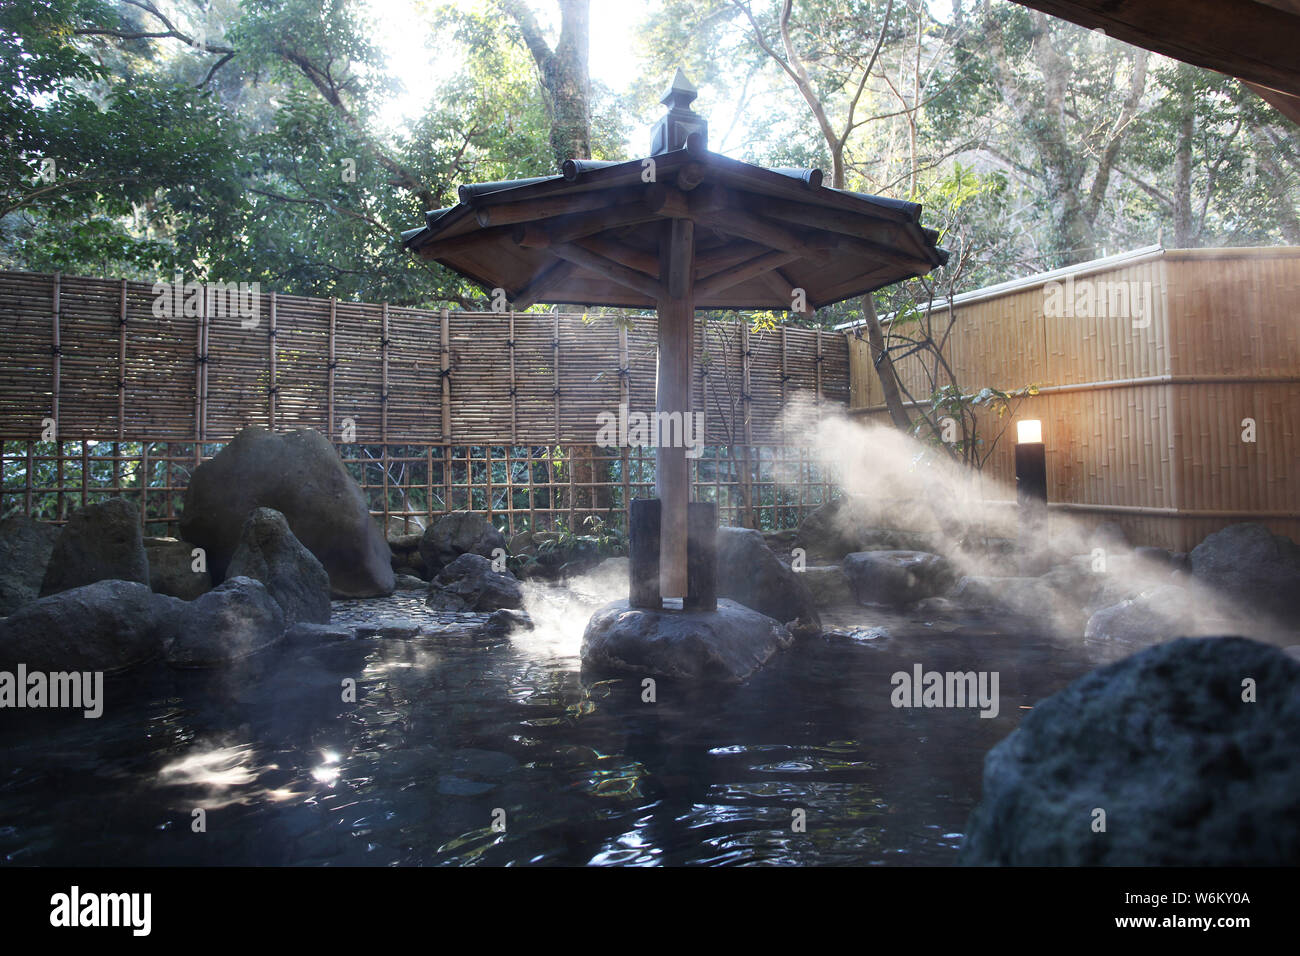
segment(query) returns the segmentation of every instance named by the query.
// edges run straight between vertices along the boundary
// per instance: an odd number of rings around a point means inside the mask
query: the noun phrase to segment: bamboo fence
[[[582,522],[590,514],[622,526],[628,501],[653,487],[653,449],[641,447],[596,448],[601,414],[653,413],[656,329],[654,316],[432,311],[270,293],[253,295],[251,315],[222,313],[206,295],[193,315],[156,315],[168,288],[138,282],[0,271],[0,437],[4,480],[0,510],[20,509],[57,522],[85,503],[116,493],[138,499],[147,527],[173,531],[191,470],[246,426],[316,429],[329,437],[386,525],[428,520],[447,510],[470,509],[501,517],[510,531]],[[706,452],[694,462],[695,496],[718,503],[723,520],[766,527],[789,527],[833,493],[830,481],[783,421],[786,402],[803,395],[825,411],[848,404],[848,346],[839,334],[790,327],[757,334],[734,320],[697,323],[695,406],[704,416]]]
[[[1300,541],[1300,326],[1294,306],[1300,295],[1300,247],[1172,250],[1155,247],[960,296],[933,312],[936,334],[954,322],[946,354],[963,389],[1039,387],[1039,395],[1023,399],[1014,418],[1040,418],[1048,457],[1049,498],[1055,513],[1090,522],[1117,521],[1134,541],[1185,551],[1226,524],[1250,519]],[[851,408],[866,420],[888,421],[867,341],[849,330]],[[1009,421],[981,414],[980,429],[988,439],[1007,429],[985,468],[990,499],[1014,500],[1014,428]],[[929,395],[919,353],[898,362],[900,377],[914,395]],[[1088,284],[1095,302],[1085,315],[1056,307],[1072,282],[1076,304]],[[1121,300],[1124,288],[1150,301],[1149,318]]]

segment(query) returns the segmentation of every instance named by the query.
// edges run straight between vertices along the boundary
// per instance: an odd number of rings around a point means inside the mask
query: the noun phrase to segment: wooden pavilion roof
[[[458,205],[426,213],[426,225],[403,233],[404,246],[475,281],[486,290],[501,288],[515,309],[539,302],[653,309],[660,294],[660,248],[672,219],[691,219],[695,229],[694,302],[696,309],[754,308],[791,309],[794,288],[804,289],[808,311],[930,271],[947,261],[947,252],[935,244],[939,234],[920,225],[920,204],[827,188],[818,170],[764,168],[707,151],[704,133],[689,133],[679,148],[664,150],[649,158],[618,162],[568,160],[558,176],[460,186]]]

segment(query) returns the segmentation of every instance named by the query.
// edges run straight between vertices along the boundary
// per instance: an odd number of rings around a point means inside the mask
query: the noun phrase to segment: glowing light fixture
[[[1042,443],[1042,436],[1041,421],[1033,419],[1025,419],[1017,422],[1017,443]]]

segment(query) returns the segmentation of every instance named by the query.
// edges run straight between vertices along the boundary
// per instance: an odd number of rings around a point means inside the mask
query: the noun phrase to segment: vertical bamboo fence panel
[[[629,500],[653,489],[653,449],[623,446],[611,452],[595,447],[602,414],[653,414],[656,328],[654,316],[440,312],[267,293],[251,297],[251,315],[233,314],[206,288],[195,311],[179,310],[170,285],[7,271],[0,274],[0,510],[22,509],[48,520],[64,520],[73,508],[118,493],[136,500],[151,530],[174,530],[190,473],[243,427],[314,428],[331,438],[385,525],[413,527],[447,510],[469,509],[500,517],[511,531],[573,523],[589,512],[621,526]],[[787,527],[834,493],[808,448],[784,444],[783,403],[802,389],[828,412],[848,401],[848,347],[841,337],[790,329],[752,335],[742,325],[701,323],[696,400],[706,424],[706,451],[693,463],[697,497],[718,502],[723,520]],[[57,423],[56,437],[41,440],[47,418]]]
[[[1015,418],[1040,418],[1048,451],[1049,494],[1054,512],[1091,522],[1118,521],[1134,541],[1185,551],[1229,522],[1255,520],[1300,541],[1300,326],[1293,307],[1300,293],[1300,247],[1174,250],[1151,248],[960,296],[935,311],[936,334],[955,321],[946,354],[962,387],[970,393],[987,386],[1010,390],[1036,385],[1041,393],[1022,401]],[[849,329],[850,403],[855,416],[888,422],[868,343]],[[1014,499],[1013,425],[982,414],[980,427],[986,437],[1008,427],[984,472],[997,481],[983,483],[989,497],[1009,501]],[[900,379],[919,398],[929,394],[918,355],[899,362]],[[1071,313],[1055,307],[1072,289],[1076,306],[1092,295],[1092,307]],[[1245,440],[1248,421],[1254,424],[1253,441]]]

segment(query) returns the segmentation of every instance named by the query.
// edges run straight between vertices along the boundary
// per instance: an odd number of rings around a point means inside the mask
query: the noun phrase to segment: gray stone
[[[825,607],[855,603],[855,598],[848,579],[842,567],[838,565],[807,566],[800,574],[800,579],[805,583],[817,607]]]
[[[954,575],[951,565],[945,558],[927,552],[890,550],[851,553],[844,558],[843,569],[856,600],[864,604],[876,604],[901,607],[928,597],[942,595],[951,585]]]
[[[21,662],[31,670],[71,670],[115,672],[140,664],[159,656],[166,620],[182,602],[155,594],[144,583],[106,580],[65,590],[26,605],[0,622],[0,669],[11,671]]]
[[[535,628],[531,617],[525,612],[509,608],[501,608],[491,613],[483,627],[485,634],[491,637],[504,637],[515,631],[531,631]]]
[[[207,570],[194,571],[194,544],[173,538],[161,538],[154,537],[143,539],[149,566],[149,581],[153,592],[191,601],[212,588],[211,576]]]
[[[191,602],[180,604],[178,610],[168,618],[164,646],[168,663],[177,668],[211,668],[230,664],[277,644],[285,635],[285,613],[259,580],[237,576],[229,578],[216,588]]]
[[[613,602],[600,609],[590,620],[583,637],[582,660],[593,669],[649,676],[718,681],[732,683],[742,681],[769,660],[779,650],[792,644],[794,638],[784,624],[731,600],[720,599],[717,611],[687,611],[631,608],[625,600]]]
[[[35,520],[22,513],[13,513],[0,521],[0,616],[7,615],[38,598],[46,569],[59,533],[57,526]]]
[[[430,574],[436,573],[463,554],[472,554],[492,559],[497,548],[504,550],[506,546],[505,536],[481,515],[470,512],[453,512],[444,515],[425,531],[419,546],[419,551]]]
[[[820,631],[821,623],[816,603],[801,575],[782,563],[768,547],[761,533],[755,530],[724,526],[717,529],[717,593],[720,598],[728,598],[782,623],[791,624],[791,629],[800,634],[814,634]]]
[[[356,639],[356,634],[353,628],[343,624],[329,624],[305,622],[300,621],[287,627],[285,633],[285,638],[287,642],[295,644],[314,644]]]
[[[206,549],[213,580],[222,579],[237,547],[245,518],[257,507],[273,508],[283,514],[295,536],[325,567],[335,596],[362,597],[390,594],[394,588],[391,555],[381,528],[369,513],[365,496],[326,437],[310,429],[277,434],[257,426],[243,429],[216,457],[198,466],[187,489],[180,527],[182,537]]]
[[[456,558],[440,571],[428,587],[427,605],[435,609],[455,611],[494,610],[500,608],[521,608],[523,604],[523,589],[519,581],[507,571],[499,572],[493,570],[491,561],[479,554],[465,553]]]
[[[122,498],[112,498],[91,504],[73,514],[56,539],[41,587],[43,596],[103,580],[124,580],[149,585],[149,566],[143,544],[139,512],[135,505]]]
[[[414,575],[400,573],[395,576],[395,590],[422,590],[428,588],[428,582]]]
[[[294,535],[283,515],[272,508],[259,508],[251,512],[244,524],[239,544],[227,568],[228,577],[244,576],[261,582],[284,612],[286,626],[299,622],[326,623],[330,622],[330,578],[323,565]]]
[[[878,502],[865,496],[844,495],[812,511],[800,524],[795,540],[807,553],[809,559],[819,563],[837,562],[850,553],[884,550],[937,551],[943,546],[943,535],[936,531],[904,530],[884,524],[888,520],[920,524],[933,522],[932,514],[915,511],[886,515]]]
[[[1300,816],[1295,811],[1300,785],[1300,664],[1274,647],[1239,637],[1172,640],[1090,673],[1028,710],[1018,728],[985,756],[982,801],[969,818],[960,861],[973,865],[1183,866],[1292,865],[1300,858]],[[1256,701],[1242,702],[1242,680],[1255,680]],[[1094,810],[1106,812],[1106,832],[1093,832]]]
[[[1205,636],[1223,632],[1226,622],[1220,619],[1208,619],[1197,613],[1196,602],[1184,588],[1169,583],[1108,607],[1097,610],[1089,617],[1084,633],[1085,641],[1109,645],[1124,651],[1138,650],[1177,636]]]
[[[1275,535],[1262,525],[1255,523],[1241,523],[1232,525],[1206,537],[1190,554],[1193,577],[1215,589],[1246,610],[1271,614],[1285,621],[1300,624],[1300,546],[1284,535]]]

